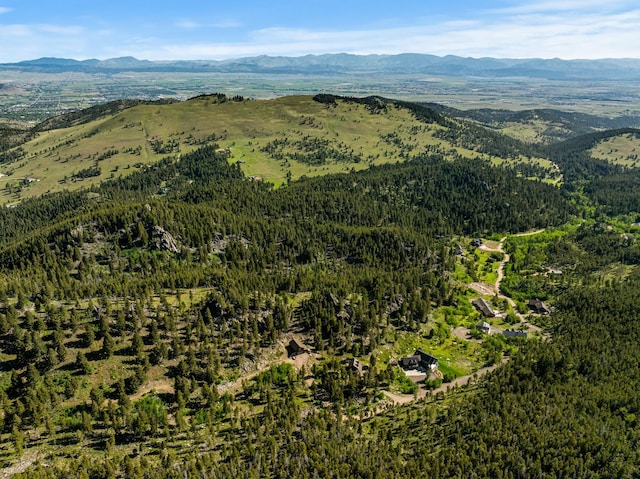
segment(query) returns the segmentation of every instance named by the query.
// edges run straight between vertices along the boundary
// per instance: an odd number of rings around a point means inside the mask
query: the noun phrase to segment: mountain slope
[[[638,288],[640,248],[630,217],[634,210],[610,192],[623,180],[632,185],[637,171],[592,158],[592,148],[611,138],[635,141],[636,130],[601,132],[543,148],[565,174],[562,185],[524,178],[526,156],[536,149],[466,121],[420,106],[377,98],[299,97],[260,102],[214,95],[167,105],[117,105],[54,120],[70,127],[43,131],[21,146],[25,154],[2,165],[17,170],[35,160],[46,174],[72,163],[77,189],[26,199],[0,213],[0,467],[31,479],[61,477],[350,477],[632,477],[638,474]],[[503,314],[487,319],[472,306],[479,280],[494,285],[498,269],[503,272],[512,297],[520,300],[539,290],[554,308],[551,316],[528,314],[525,302],[512,305],[493,293],[482,297]],[[269,165],[313,174],[277,189],[242,172]],[[113,180],[89,176],[124,153],[150,161]],[[420,349],[438,359],[438,369],[414,376],[397,365]],[[554,334],[511,338],[499,333],[531,322]],[[411,401],[419,387],[424,398],[407,407],[393,407],[385,391]],[[508,363],[480,380],[472,374],[509,358]],[[449,381],[466,376],[470,385],[448,389]],[[477,331],[480,321],[490,321],[493,335]],[[607,207],[622,215],[606,225]],[[476,248],[478,236],[499,240]],[[561,260],[562,274],[548,273]],[[621,271],[614,281],[603,275]]]
[[[151,164],[167,156],[178,157],[203,145],[215,142],[228,153],[230,161],[238,162],[247,175],[278,184],[303,176],[316,176],[405,160],[426,152],[447,157],[483,158],[499,164],[531,166],[526,175],[553,175],[551,162],[535,156],[528,146],[510,138],[457,119],[447,118],[425,107],[373,97],[364,99],[334,97],[329,95],[286,97],[268,101],[208,95],[181,102],[140,103],[136,102],[119,102],[52,119],[39,125],[35,138],[6,154],[0,172],[8,176],[0,178],[0,202],[8,203],[50,192],[87,187],[109,178],[120,177],[146,164]]]

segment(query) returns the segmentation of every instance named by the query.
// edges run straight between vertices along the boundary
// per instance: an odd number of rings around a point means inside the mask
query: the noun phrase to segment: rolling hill
[[[329,95],[285,97],[273,100],[249,100],[239,97],[229,98],[223,95],[206,95],[182,102],[117,102],[50,119],[35,127],[32,139],[4,153],[0,171],[0,203],[10,203],[49,192],[89,187],[107,179],[121,177],[142,166],[152,164],[167,156],[178,157],[206,144],[216,143],[227,152],[230,161],[239,163],[246,175],[279,185],[290,179],[363,169],[371,166],[406,160],[426,152],[446,157],[479,158],[515,167],[528,167],[525,175],[558,180],[552,163],[539,157],[526,145],[501,134],[475,126],[467,121],[440,114],[427,107],[375,97],[364,99],[334,97]]]
[[[631,128],[594,132],[550,144],[532,145],[481,126],[481,119],[380,97],[344,98],[322,94],[262,101],[208,94],[182,102],[119,102],[49,119],[31,131],[5,130],[0,190],[11,207],[0,210],[0,474],[32,479],[67,477],[103,478],[268,477],[362,479],[394,477],[634,477],[638,475],[639,311],[637,293],[640,282],[640,171],[629,161],[639,133]],[[541,315],[527,307],[533,298],[550,305]],[[426,356],[436,368],[405,365]],[[480,297],[490,306],[487,313],[474,307]]]

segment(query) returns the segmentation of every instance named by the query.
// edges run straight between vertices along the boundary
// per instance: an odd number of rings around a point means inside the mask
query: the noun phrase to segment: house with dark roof
[[[295,358],[297,355],[307,353],[310,351],[296,340],[292,339],[286,347],[289,358]]]
[[[431,371],[435,370],[438,366],[438,359],[431,355],[425,352],[421,349],[418,349],[413,355],[401,358],[400,362],[400,366],[405,370],[412,369],[423,369],[427,371]]]
[[[550,315],[551,314],[551,310],[540,300],[536,298],[537,299],[530,299],[527,304],[530,309],[534,312],[538,314],[546,315]]]
[[[410,356],[404,357],[400,359],[400,365],[403,369],[407,370],[408,369],[416,369],[419,367],[420,359],[418,356],[414,355]]]
[[[496,313],[493,310],[490,305],[484,298],[479,298],[472,301],[472,304],[486,317],[495,317]]]

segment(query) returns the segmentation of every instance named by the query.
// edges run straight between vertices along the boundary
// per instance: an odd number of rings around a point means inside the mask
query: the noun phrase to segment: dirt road
[[[501,284],[504,277],[504,269],[505,265],[510,259],[510,255],[504,251],[504,243],[507,237],[503,237],[500,242],[497,251],[502,252],[504,256],[499,266],[497,274],[497,279],[493,289],[498,295],[498,297],[507,301],[513,309],[515,313],[523,324],[525,325],[530,332],[546,335],[541,329],[527,321],[524,315],[519,312],[513,299],[503,294],[501,290]],[[543,229],[517,234],[513,236],[529,236],[539,234],[546,230]]]
[[[515,313],[530,332],[540,334],[549,337],[548,333],[543,332],[540,328],[530,323],[526,320],[525,316],[518,312],[515,301],[501,292],[501,284],[504,277],[504,268],[506,263],[510,261],[510,255],[504,251],[504,244],[507,238],[505,235],[500,241],[497,246],[493,247],[484,245],[480,248],[485,251],[498,252],[503,253],[503,258],[499,265],[495,284],[491,285],[484,283],[472,283],[467,285],[482,295],[490,295],[497,294],[499,298],[506,300],[512,307]],[[431,394],[436,394],[439,392],[446,392],[449,388],[465,386],[471,378],[479,378],[503,364],[509,360],[509,358],[503,358],[502,362],[480,369],[473,374],[461,377],[434,390],[431,390]],[[428,391],[421,387],[415,395],[408,395],[398,394],[387,391],[382,392],[396,404],[405,404],[412,401],[426,397]],[[542,233],[544,229],[534,231],[516,234],[515,236],[528,236]],[[462,338],[463,330],[454,331],[455,336]]]
[[[415,400],[425,398],[429,392],[434,395],[440,392],[447,392],[447,390],[456,387],[461,387],[467,385],[471,379],[477,379],[494,370],[508,361],[508,358],[503,358],[501,362],[481,369],[472,374],[456,378],[454,381],[448,383],[444,383],[438,388],[429,391],[421,387],[416,394],[412,395],[398,394],[387,391],[383,391],[384,394],[396,404],[406,404]]]
[[[530,323],[526,320],[525,316],[518,312],[515,302],[513,299],[503,293],[501,289],[501,284],[504,278],[504,270],[505,266],[510,260],[510,255],[504,251],[504,244],[507,238],[505,235],[500,241],[496,247],[491,247],[484,245],[481,247],[484,251],[499,252],[503,254],[503,258],[498,267],[496,284],[490,285],[483,283],[472,283],[468,286],[480,294],[487,295],[492,295],[497,294],[499,298],[507,301],[513,309],[520,320],[527,328],[530,332],[538,334],[545,334],[540,328]],[[543,228],[538,230],[517,234],[513,236],[529,236],[539,234],[545,231]]]

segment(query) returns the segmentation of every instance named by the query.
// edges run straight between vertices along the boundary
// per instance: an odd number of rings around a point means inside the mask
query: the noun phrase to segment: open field
[[[640,153],[640,136],[629,133],[604,140],[591,150],[591,155],[595,158],[607,161],[629,167],[637,167]]]

